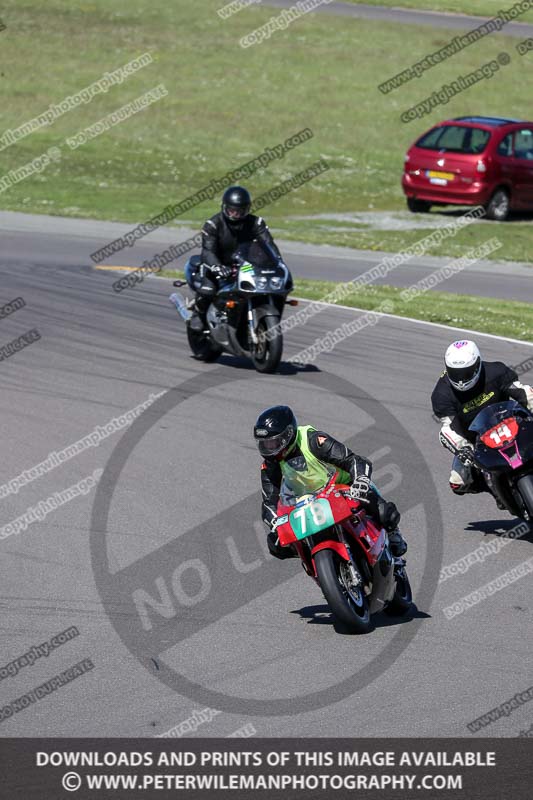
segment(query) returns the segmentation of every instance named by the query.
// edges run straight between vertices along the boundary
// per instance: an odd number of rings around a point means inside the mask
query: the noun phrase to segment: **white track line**
[[[408,322],[436,327],[448,330],[453,330],[483,336],[494,339],[513,343],[526,346],[533,347],[533,343],[508,337],[483,332],[429,321],[412,318],[381,312],[373,311],[377,316],[386,317],[396,320],[402,320]],[[314,303],[318,303],[329,309],[340,309],[365,313],[372,310],[337,304],[326,303],[322,301],[295,297],[299,302]],[[163,280],[171,280],[173,279],[151,273],[145,277]],[[133,271],[139,267],[117,267],[115,271]],[[101,265],[96,269],[106,270],[106,265]]]
[[[497,335],[474,330],[423,320],[382,312],[373,311],[370,309],[365,309],[348,306],[327,303],[315,300],[315,301],[304,298],[295,298],[302,302],[313,303],[318,303],[330,309],[338,308],[350,311],[356,311],[364,313],[370,312],[382,317],[387,317],[396,320],[437,327],[448,330],[452,330],[474,334],[477,336],[483,336],[494,339],[506,341],[517,344],[526,346],[533,347],[533,343],[504,336]]]

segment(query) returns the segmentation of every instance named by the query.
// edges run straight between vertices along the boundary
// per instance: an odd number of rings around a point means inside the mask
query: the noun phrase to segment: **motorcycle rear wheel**
[[[412,592],[409,579],[404,565],[395,569],[395,592],[393,598],[388,604],[385,609],[385,613],[394,616],[403,616],[408,612],[412,604]]]
[[[211,362],[216,360],[220,356],[222,349],[212,343],[209,337],[202,332],[192,330],[188,324],[187,327],[187,339],[194,358],[207,362]]]
[[[350,588],[347,581],[343,576],[343,566],[346,562],[335,552],[331,550],[325,549],[318,552],[314,558],[319,583],[325,598],[328,603],[335,618],[340,622],[352,633],[361,634],[367,633],[370,629],[370,613],[368,601],[364,593],[362,583],[357,587]]]
[[[530,519],[526,521],[533,525],[533,475],[529,474],[522,477],[517,481],[516,486],[529,513]]]
[[[264,339],[261,343],[261,335],[274,328],[279,324],[279,318],[268,316],[261,319],[258,324],[257,329],[257,334],[260,340],[252,352],[252,360],[255,368],[258,372],[265,373],[273,373],[279,365],[281,359],[283,346],[283,337],[282,333],[279,329],[273,339]]]

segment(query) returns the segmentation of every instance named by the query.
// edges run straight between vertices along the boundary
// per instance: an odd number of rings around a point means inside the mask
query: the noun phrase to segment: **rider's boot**
[[[192,314],[189,323],[191,330],[201,333],[207,327],[206,314],[207,309],[206,307],[205,298],[197,297],[191,310]]]

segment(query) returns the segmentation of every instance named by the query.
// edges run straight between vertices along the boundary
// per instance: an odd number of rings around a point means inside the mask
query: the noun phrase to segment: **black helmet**
[[[293,412],[288,406],[279,405],[267,409],[259,416],[254,427],[254,438],[257,443],[260,454],[264,457],[273,457],[283,453],[295,442],[297,431],[297,421]]]
[[[233,224],[241,223],[250,212],[251,204],[251,197],[249,193],[245,188],[238,186],[230,186],[224,193],[222,199],[222,212],[228,223]]]

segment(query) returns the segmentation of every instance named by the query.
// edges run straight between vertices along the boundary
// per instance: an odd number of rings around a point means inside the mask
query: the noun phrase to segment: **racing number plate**
[[[328,501],[323,498],[319,499],[295,509],[290,512],[289,519],[293,532],[297,539],[303,539],[334,524],[334,518]]]

